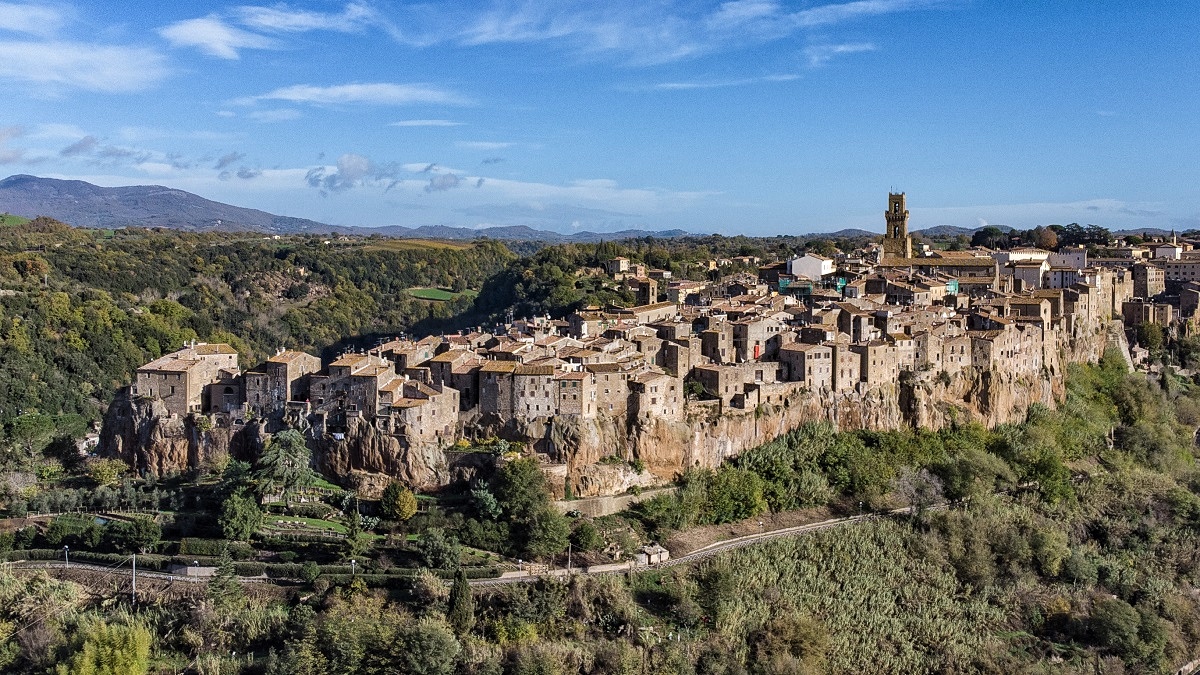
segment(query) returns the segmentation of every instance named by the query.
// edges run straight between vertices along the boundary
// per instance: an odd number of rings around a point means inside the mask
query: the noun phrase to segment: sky
[[[757,235],[795,234],[859,228],[882,232],[888,191],[906,191],[912,227],[1092,223],[1113,229],[1200,227],[1200,85],[1200,32],[1188,3],[1105,1],[1041,3],[970,0],[734,1],[610,0],[603,2],[394,2],[386,0],[237,4],[127,0],[95,2],[0,2],[0,177],[19,173],[84,180],[104,186],[160,184],[231,204],[340,225],[529,226],[563,232],[633,228]]]

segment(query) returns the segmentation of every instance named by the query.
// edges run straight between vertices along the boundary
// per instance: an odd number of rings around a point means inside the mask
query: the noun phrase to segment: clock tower
[[[883,262],[890,262],[896,259],[912,257],[912,249],[911,238],[908,234],[908,219],[909,213],[905,206],[905,193],[889,193],[889,206],[885,213],[886,229],[883,241]]]

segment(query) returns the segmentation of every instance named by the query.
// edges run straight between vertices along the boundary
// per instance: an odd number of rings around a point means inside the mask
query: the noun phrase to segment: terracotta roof
[[[201,355],[208,355],[225,354],[230,355],[237,354],[237,351],[227,344],[219,343],[211,344],[197,344],[194,348],[196,354]]]
[[[502,361],[492,360],[484,363],[480,370],[483,372],[503,372],[512,373],[517,368],[518,364],[513,361]]]
[[[555,371],[554,366],[528,365],[523,364],[517,366],[514,371],[514,374],[520,376],[546,376],[553,375]]]
[[[289,363],[299,358],[311,356],[304,352],[293,350],[286,350],[267,359],[268,362],[279,363]]]

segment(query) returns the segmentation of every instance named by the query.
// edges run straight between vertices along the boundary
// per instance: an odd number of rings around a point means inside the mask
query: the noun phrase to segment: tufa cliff
[[[1057,340],[1059,351],[1046,354],[1040,376],[995,370],[970,370],[955,374],[931,371],[905,372],[899,381],[852,393],[807,390],[801,382],[788,385],[779,403],[747,409],[722,407],[720,401],[689,401],[684,422],[644,418],[627,425],[622,418],[562,416],[524,421],[483,416],[465,417],[461,432],[468,438],[500,437],[522,444],[542,456],[555,491],[582,497],[622,493],[634,487],[650,487],[670,480],[687,467],[710,467],[806,423],[827,420],[840,430],[890,430],[908,426],[935,429],[960,422],[977,422],[990,427],[1022,419],[1033,402],[1054,407],[1064,392],[1065,362],[1098,360],[1106,345],[1105,330],[1099,329]],[[491,455],[459,452],[430,443],[408,444],[359,417],[350,419],[335,433],[312,425],[301,415],[245,422],[219,415],[178,417],[168,414],[160,401],[122,396],[113,402],[105,418],[99,452],[125,460],[138,471],[159,475],[210,465],[228,456],[252,461],[269,434],[288,427],[300,428],[309,440],[317,466],[323,473],[370,496],[377,493],[393,478],[423,489],[434,489],[491,470]]]

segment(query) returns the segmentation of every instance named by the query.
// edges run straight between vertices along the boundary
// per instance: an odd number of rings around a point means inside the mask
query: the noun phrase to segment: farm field
[[[442,288],[420,288],[415,288],[405,289],[407,294],[417,299],[435,301],[448,301],[453,300],[461,296],[472,298],[478,295],[478,291],[472,290],[466,290],[458,293]]]

